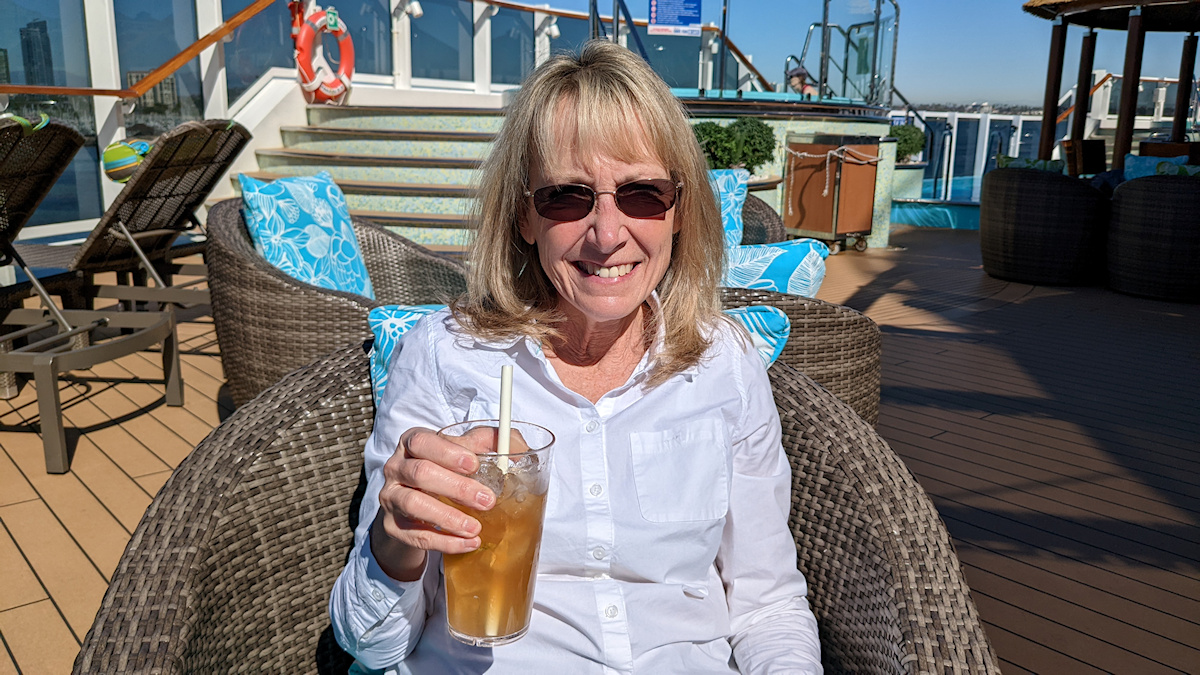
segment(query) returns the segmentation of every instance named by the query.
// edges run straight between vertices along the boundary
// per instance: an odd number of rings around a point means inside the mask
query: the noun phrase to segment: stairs
[[[491,143],[503,120],[500,110],[429,108],[309,106],[307,113],[309,126],[282,128],[283,148],[256,150],[258,170],[247,174],[263,180],[328,171],[344,192],[352,215],[370,219],[422,245],[446,253],[460,253],[467,243],[466,216],[472,205],[471,195],[478,164],[490,150]]]

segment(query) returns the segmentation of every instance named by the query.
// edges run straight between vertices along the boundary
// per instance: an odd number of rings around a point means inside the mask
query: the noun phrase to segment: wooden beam
[[[1128,22],[1126,51],[1117,128],[1114,141],[1113,162],[1113,169],[1123,169],[1125,155],[1131,152],[1136,112],[1145,34],[1142,23],[1142,13],[1140,7],[1130,11]]]
[[[1186,126],[1190,105],[1194,75],[1194,70],[1197,52],[1197,37],[1194,33],[1185,38],[1180,70],[1171,135],[1171,142],[1186,142]]]
[[[1092,69],[1093,68],[1097,36],[1094,30],[1089,30],[1083,39],[1082,43],[1076,90],[1076,101],[1074,107],[1074,116],[1072,120],[1071,138],[1076,141],[1081,141],[1085,139],[1087,118],[1090,106]]]
[[[1038,158],[1046,160],[1051,159],[1055,141],[1058,98],[1061,87],[1067,32],[1067,25],[1060,16],[1054,22],[1052,29],[1050,50],[1043,107],[1042,126],[1040,136]]]

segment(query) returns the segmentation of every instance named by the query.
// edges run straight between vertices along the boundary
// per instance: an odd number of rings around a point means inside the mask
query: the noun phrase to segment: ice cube
[[[478,470],[472,477],[477,481],[492,491],[495,495],[499,496],[504,488],[505,482],[505,474],[496,464],[490,461],[482,461]]]

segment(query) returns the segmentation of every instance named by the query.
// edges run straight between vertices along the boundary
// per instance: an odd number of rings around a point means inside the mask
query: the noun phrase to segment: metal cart
[[[821,240],[829,245],[831,253],[838,253],[852,237],[855,250],[864,251],[872,228],[879,139],[874,137],[790,134],[787,139],[787,155],[784,172],[784,197],[783,222],[791,234]]]

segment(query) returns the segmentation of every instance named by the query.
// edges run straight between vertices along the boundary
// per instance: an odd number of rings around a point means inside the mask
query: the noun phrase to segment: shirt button
[[[614,605],[610,605],[605,608],[604,613],[606,617],[611,619],[617,617],[618,613],[618,608]]]
[[[589,488],[589,492],[592,496],[597,497],[601,495],[604,490],[600,484],[596,483]]]
[[[590,420],[585,426],[585,430],[590,433],[595,432],[600,425],[594,420]]]
[[[605,548],[598,546],[592,550],[592,554],[595,559],[599,560],[603,560],[606,554]]]
[[[380,602],[383,598],[383,593],[377,589],[373,589],[371,594],[373,599]]]

